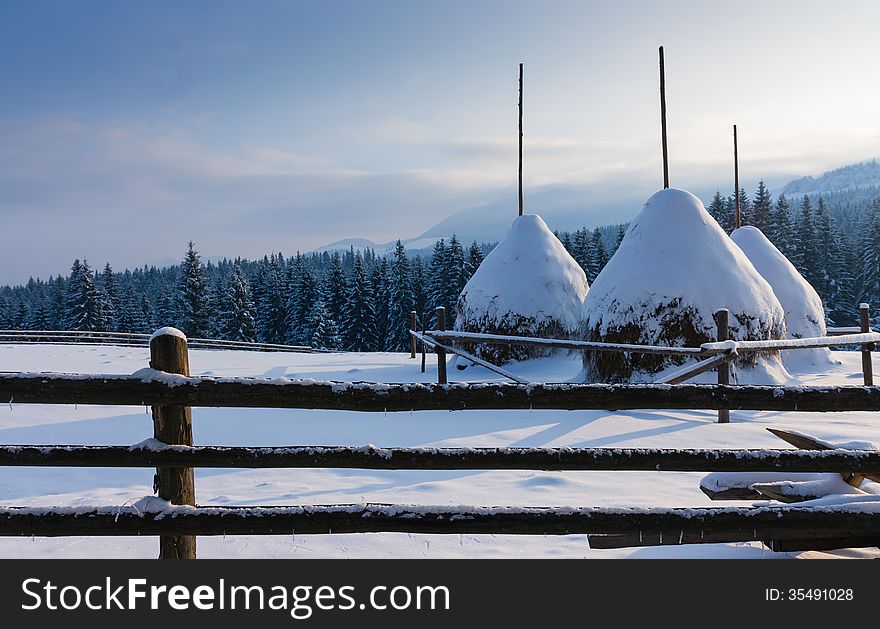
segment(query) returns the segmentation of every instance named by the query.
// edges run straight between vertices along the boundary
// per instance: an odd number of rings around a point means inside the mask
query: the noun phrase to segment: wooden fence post
[[[436,347],[435,350],[437,354],[438,366],[438,384],[447,384],[446,357],[446,350],[440,347]],[[439,331],[445,331],[446,327],[445,320],[445,307],[436,307],[437,327]]]
[[[413,332],[417,331],[417,311],[411,311],[410,316],[410,330]],[[417,345],[417,341],[414,336],[410,335],[411,349],[410,358],[416,358]]]
[[[174,328],[162,328],[154,334],[150,341],[150,367],[155,370],[190,376],[186,336]],[[191,409],[185,405],[152,406],[155,438],[164,443],[174,445],[193,445]],[[158,467],[153,485],[160,498],[179,505],[195,505],[194,468]],[[196,559],[196,535],[161,535],[159,559]]]
[[[718,341],[725,341],[729,340],[729,313],[728,309],[721,308],[715,312],[715,319],[717,332],[716,336]],[[727,385],[730,381],[730,372],[729,363],[725,362],[717,367],[717,380],[718,384]],[[729,423],[730,417],[730,413],[729,409],[718,409],[718,423]]]
[[[864,381],[864,386],[873,386],[873,375],[871,351],[874,347],[874,344],[866,344],[861,347],[862,357],[862,365]],[[862,303],[859,305],[861,333],[865,333],[870,332],[870,308],[868,303]]]

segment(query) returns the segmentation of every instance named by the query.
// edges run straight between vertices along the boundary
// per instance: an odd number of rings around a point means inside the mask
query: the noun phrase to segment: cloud
[[[148,261],[179,257],[188,239],[193,239],[206,256],[260,256],[268,251],[292,252],[319,246],[346,236],[360,236],[381,240],[419,232],[474,199],[483,199],[487,193],[475,190],[485,183],[465,172],[414,171],[394,173],[374,173],[336,167],[324,156],[293,153],[269,146],[250,147],[239,152],[211,151],[178,131],[164,129],[96,127],[69,120],[0,131],[0,213],[7,239],[0,251],[0,283],[25,281],[29,275],[41,276],[66,271],[74,257],[87,258],[97,265],[109,260],[116,268],[138,266]]]

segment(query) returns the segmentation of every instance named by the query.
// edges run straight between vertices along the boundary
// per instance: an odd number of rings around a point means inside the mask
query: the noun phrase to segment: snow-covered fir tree
[[[180,317],[178,326],[188,337],[203,338],[210,333],[209,300],[207,282],[205,276],[204,267],[192,241],[189,241],[187,252],[181,266],[180,281],[178,287],[178,299],[180,306]]]
[[[357,352],[374,351],[378,348],[378,336],[376,327],[373,292],[361,254],[355,253],[351,276],[348,282],[348,295],[343,316],[342,332],[344,349]]]
[[[65,329],[81,331],[98,331],[104,328],[104,319],[101,309],[101,296],[95,285],[91,269],[86,259],[81,263],[76,259],[71,268],[71,272],[67,284],[67,294],[65,306]]]
[[[404,246],[399,239],[396,243],[388,278],[389,290],[389,320],[387,338],[385,349],[391,351],[404,351],[410,344],[409,330],[411,314],[415,306],[415,297],[413,292],[412,279],[409,260]]]
[[[254,342],[256,338],[256,314],[249,284],[239,264],[235,264],[228,285],[225,290],[222,303],[221,322],[221,332],[224,339],[237,341]]]

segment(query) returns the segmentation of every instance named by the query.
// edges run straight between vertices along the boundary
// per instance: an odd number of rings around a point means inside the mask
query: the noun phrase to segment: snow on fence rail
[[[497,534],[560,535],[583,534],[636,537],[659,536],[674,544],[728,541],[759,541],[840,539],[841,532],[846,531],[854,543],[873,545],[880,543],[880,513],[845,507],[736,507],[692,508],[498,507],[396,505],[368,504],[268,507],[189,507],[168,505],[144,510],[137,507],[0,508],[0,534],[25,536],[114,535],[268,535],[395,532],[426,534]]]
[[[880,469],[880,452],[866,450],[692,449],[621,448],[393,448],[333,446],[244,447],[222,446],[173,446],[151,439],[135,446],[32,445],[0,445],[0,466],[146,467],[161,466],[213,468],[319,468],[405,470],[468,470],[627,471],[778,472],[791,473],[808,472],[873,473]]]
[[[636,384],[516,384],[512,383],[380,384],[277,378],[242,378],[190,377],[145,370],[132,375],[29,373],[0,373],[0,401],[12,403],[147,405],[157,406],[290,408],[382,412],[429,410],[522,410],[535,409],[580,410],[670,409],[693,410],[725,409],[818,412],[880,410],[880,386],[798,386],[682,384],[678,385]]]
[[[0,536],[159,535],[161,558],[196,558],[196,535],[374,532],[530,534],[589,534],[593,547],[669,543],[762,541],[774,548],[807,546],[842,547],[880,544],[880,513],[862,505],[680,509],[642,509],[559,507],[356,505],[236,507],[196,507],[193,467],[338,467],[380,469],[468,469],[792,471],[834,471],[850,474],[880,474],[880,452],[838,450],[687,450],[567,448],[400,448],[299,446],[275,448],[193,446],[190,406],[244,406],[342,409],[351,411],[576,408],[744,408],[807,411],[880,410],[880,387],[736,387],[712,385],[668,385],[374,384],[250,378],[196,378],[188,376],[187,340],[173,329],[151,339],[151,367],[130,376],[74,374],[0,374],[0,400],[39,403],[153,404],[154,438],[132,446],[26,445],[0,446],[0,466],[157,466],[157,498],[149,497],[130,507],[0,507]]]

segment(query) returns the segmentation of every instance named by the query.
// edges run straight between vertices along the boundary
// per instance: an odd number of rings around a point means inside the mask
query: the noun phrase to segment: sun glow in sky
[[[880,3],[873,1],[676,2],[310,1],[64,2],[0,0],[0,284],[66,271],[74,256],[118,268],[178,259],[191,238],[207,256],[260,256],[267,251],[307,249],[352,235],[384,241],[414,236],[460,208],[496,200],[516,185],[516,64],[525,62],[525,186],[575,185],[612,195],[660,187],[657,45],[666,49],[671,177],[674,186],[695,190],[731,188],[730,126],[736,122],[740,131],[741,176],[748,187],[760,178],[774,183],[880,155],[880,56],[876,40]]]

